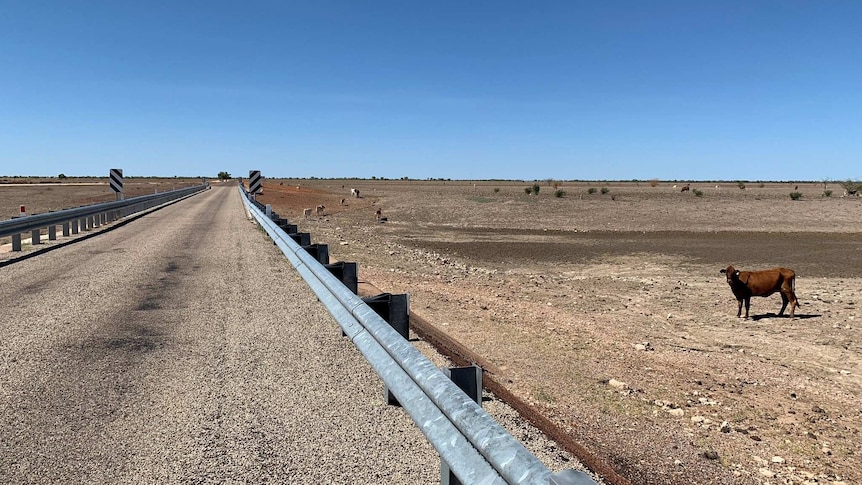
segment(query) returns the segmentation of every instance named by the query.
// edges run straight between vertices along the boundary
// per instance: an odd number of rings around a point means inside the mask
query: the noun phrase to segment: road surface
[[[434,483],[439,481],[439,456],[402,409],[385,405],[381,381],[274,245],[248,222],[237,189],[220,186],[90,239],[0,268],[0,483],[365,483]]]

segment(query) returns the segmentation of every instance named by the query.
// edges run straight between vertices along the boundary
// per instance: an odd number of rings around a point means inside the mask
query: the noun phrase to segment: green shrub
[[[566,193],[565,191],[561,189],[557,189],[556,191],[555,189],[554,195],[555,197],[560,198],[564,197]]]
[[[496,187],[493,190],[493,191],[495,194],[500,192],[500,188]]]
[[[606,187],[602,187],[601,190],[601,194],[606,194],[611,190]]]
[[[823,197],[831,197],[833,191],[828,189],[823,191]]]
[[[802,194],[800,192],[796,191],[790,193],[790,196],[792,200],[799,200],[802,196]]]
[[[694,189],[693,192],[696,197],[702,197],[704,192],[698,189]]]
[[[739,181],[738,180],[737,185],[740,188],[738,189],[744,190],[745,188],[745,183],[744,185],[743,181]]]
[[[534,195],[538,195],[540,191],[540,186],[538,183],[534,183],[532,186],[531,190]]]
[[[592,187],[587,190],[588,194],[594,194],[597,190],[596,188]]]
[[[530,195],[532,193],[532,189],[530,187],[526,187],[524,190],[527,195]]]

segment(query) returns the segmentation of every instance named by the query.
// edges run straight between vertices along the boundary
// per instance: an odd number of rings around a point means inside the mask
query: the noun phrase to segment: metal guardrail
[[[210,187],[207,183],[202,185],[131,198],[125,200],[92,205],[0,221],[0,237],[12,236],[13,251],[21,251],[21,233],[31,232],[34,244],[39,244],[42,229],[48,228],[48,239],[56,239],[56,226],[60,225],[64,236],[77,234],[82,230],[88,230],[118,219],[156,206],[192,195]]]
[[[375,370],[386,386],[428,439],[462,484],[596,484],[593,480],[581,472],[566,470],[554,474],[484,410],[362,300],[296,242],[265,214],[262,204],[251,199],[240,184],[239,189],[249,211],[287,258]]]

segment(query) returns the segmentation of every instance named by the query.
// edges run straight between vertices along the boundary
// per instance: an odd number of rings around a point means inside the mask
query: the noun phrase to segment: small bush
[[[601,194],[606,194],[611,190],[606,187],[602,187],[601,190]]]
[[[741,191],[745,189],[745,185],[742,181],[738,181],[737,184],[737,185]]]
[[[493,190],[493,191],[495,194],[500,192],[500,188],[496,187]]]
[[[59,179],[66,179],[67,177],[64,173],[60,173],[58,176]]]
[[[652,179],[650,180],[649,181],[649,186],[652,187],[656,187],[659,183],[658,179]]]
[[[532,188],[530,187],[526,187],[524,190],[525,194],[530,195],[532,192]]]
[[[698,189],[694,189],[693,192],[696,197],[702,197],[704,192]]]
[[[831,197],[833,191],[828,189],[823,191],[823,197]]]
[[[597,189],[593,187],[592,187],[587,190],[588,194],[592,194],[596,193]]]
[[[789,193],[792,200],[799,200],[802,196],[803,195],[799,192],[797,191]]]
[[[534,183],[531,188],[533,195],[538,195],[540,191],[540,186],[538,183]]]
[[[761,181],[758,185],[759,188],[762,188],[766,185],[762,182]]]
[[[554,195],[555,197],[560,198],[564,197],[566,193],[565,191],[561,189],[557,189],[556,191],[555,189]]]

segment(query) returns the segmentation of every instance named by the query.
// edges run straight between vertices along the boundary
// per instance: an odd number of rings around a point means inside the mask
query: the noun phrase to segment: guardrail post
[[[409,294],[397,294],[383,293],[378,295],[369,297],[361,298],[364,302],[400,334],[404,339],[409,340]]]
[[[338,262],[336,263],[323,265],[354,294],[358,294],[358,263],[354,262]]]
[[[445,375],[451,379],[456,385],[481,407],[482,403],[482,368],[473,364],[472,366],[447,368],[442,369]],[[440,480],[442,485],[463,485],[452,472],[445,460],[441,460],[441,478]]]
[[[82,221],[79,219],[74,219],[70,221],[71,235],[75,235],[79,234],[80,222]]]
[[[301,247],[305,250],[321,264],[324,265],[329,264],[329,253],[327,244],[310,244]]]
[[[51,240],[55,240],[57,239],[57,235],[56,226],[52,225],[48,227],[48,239]]]
[[[298,232],[298,226],[294,224],[290,224],[287,219],[281,219],[281,218],[275,221],[274,221],[278,227],[282,229],[285,233],[290,234],[294,234]]]
[[[409,340],[409,294],[397,294],[383,293],[375,296],[362,298],[366,305],[376,313],[399,333],[405,340]],[[384,393],[386,401],[389,405],[400,405],[387,386],[384,386]]]
[[[297,232],[298,233],[289,233],[288,235],[300,246],[307,246],[311,244],[311,237],[310,233],[304,233],[306,232],[301,233]]]
[[[33,245],[37,245],[41,244],[41,230],[39,229],[35,229],[31,231],[31,244]]]
[[[12,251],[18,252],[22,251],[22,238],[20,233],[16,233],[11,236],[12,242]]]

